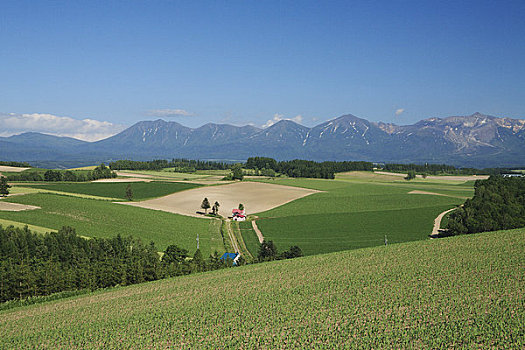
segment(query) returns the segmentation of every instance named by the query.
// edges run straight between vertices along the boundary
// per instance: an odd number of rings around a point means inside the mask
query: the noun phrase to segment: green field
[[[247,348],[364,348],[470,349],[509,348],[525,348],[525,229],[520,229],[362,249],[215,271],[126,287],[27,306],[0,312],[0,348],[46,348],[67,349],[122,348]]]
[[[239,222],[239,226],[243,239],[248,250],[253,257],[257,257],[259,250],[260,243],[254,230],[253,231],[252,223],[248,221],[242,221],[244,222]]]
[[[143,200],[158,197],[185,190],[195,188],[201,186],[196,184],[171,182],[135,182],[131,183],[119,182],[112,183],[90,182],[84,182],[80,183],[25,183],[22,187],[26,187],[56,191],[89,195],[103,197],[116,198],[126,200],[126,189],[128,185],[131,185],[134,200]]]
[[[433,221],[439,213],[463,203],[467,197],[473,196],[472,183],[445,182],[441,179],[437,182],[408,182],[404,180],[374,179],[362,177],[360,178],[344,178],[337,180],[305,179],[287,179],[259,180],[271,183],[316,189],[324,192],[311,195],[265,212],[256,214],[261,218],[257,222],[265,238],[275,242],[280,251],[288,249],[291,245],[298,245],[306,255],[316,254],[371,246],[384,245],[386,237],[389,244],[416,240],[427,239],[432,230]],[[422,194],[408,194],[414,190],[437,193],[447,195],[441,196]]]
[[[14,212],[0,211],[0,219],[10,220],[53,229],[58,229],[64,226],[74,227],[79,235],[91,237],[113,237],[119,234],[125,236],[131,235],[142,239],[146,244],[153,240],[159,249],[164,250],[167,245],[175,244],[194,252],[196,248],[196,237],[199,233],[202,253],[207,256],[215,250],[223,251],[222,237],[214,220],[207,220],[125,205],[99,200],[89,199],[46,193],[38,193],[12,197],[8,201],[17,203],[35,205],[42,209]],[[208,227],[213,224],[213,228]]]

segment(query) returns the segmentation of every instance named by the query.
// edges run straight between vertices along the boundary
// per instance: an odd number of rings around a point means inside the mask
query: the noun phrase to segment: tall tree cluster
[[[472,199],[467,200],[463,206],[451,213],[448,221],[447,228],[450,234],[455,235],[516,228],[525,227],[525,178],[506,178],[499,176],[492,176],[486,180],[477,180],[475,183],[475,193]]]
[[[161,159],[162,160],[142,161],[120,160],[109,163],[109,167],[113,170],[161,170],[165,168],[175,168],[176,171],[185,172],[193,172],[197,170],[223,170],[231,168],[231,164],[220,162],[185,159],[181,158],[169,160]]]
[[[132,237],[96,238],[89,239],[78,236],[73,228],[65,227],[58,231],[42,235],[32,232],[26,227],[22,229],[11,226],[5,227],[0,226],[0,303],[9,300],[48,295],[59,292],[88,289],[92,290],[120,285],[127,285],[198,272],[223,268],[229,266],[227,261],[221,259],[217,251],[206,260],[199,249],[191,258],[188,251],[175,245],[171,245],[160,255],[153,242],[146,244]]]
[[[264,157],[249,157],[245,166],[249,169],[254,169],[258,171],[262,174],[270,170],[274,172],[284,174],[290,177],[299,177],[320,178],[333,179],[336,172],[353,171],[359,170],[364,171],[373,171],[373,163],[361,161],[344,161],[340,162],[332,161],[318,162],[305,160],[277,161],[275,159]]]
[[[144,245],[141,241],[130,237],[124,238],[119,236],[109,239],[87,239],[77,236],[74,229],[65,227],[58,231],[42,235],[36,234],[27,229],[0,226],[0,301],[45,295],[68,290],[103,288],[118,285],[126,285],[159,279],[160,267],[159,256],[154,244]]]
[[[35,171],[26,171],[14,174],[10,173],[7,177],[9,181],[36,181],[57,182],[61,181],[72,182],[78,182],[91,181],[106,178],[113,178],[117,177],[117,174],[103,164],[101,164],[91,171],[82,171],[60,170],[48,170],[43,173]]]
[[[7,178],[3,176],[0,176],[0,196],[7,196],[9,193],[9,188],[11,187],[7,182]]]

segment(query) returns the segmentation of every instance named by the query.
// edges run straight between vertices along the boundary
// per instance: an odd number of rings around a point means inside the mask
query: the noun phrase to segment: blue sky
[[[91,121],[96,130],[98,120],[116,124],[115,130],[142,120],[161,117],[195,127],[210,122],[263,125],[272,120],[292,118],[308,126],[348,113],[371,120],[409,124],[424,118],[471,114],[477,112],[525,119],[525,1],[138,1],[0,1],[0,113],[16,118],[24,115],[53,116]],[[26,130],[37,120],[47,120],[39,117],[26,120]],[[0,118],[0,129],[11,130],[6,120]]]

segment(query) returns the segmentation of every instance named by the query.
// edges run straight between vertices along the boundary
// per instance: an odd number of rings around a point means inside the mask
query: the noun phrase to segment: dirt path
[[[19,204],[17,203],[6,202],[2,200],[1,202],[0,200],[0,211],[18,211],[31,210],[40,209],[40,207],[36,206]]]
[[[126,178],[119,178],[101,179],[92,181],[90,182],[99,183],[112,183],[131,182],[151,182],[152,180],[153,179],[145,178],[140,178],[128,177]]]
[[[264,235],[263,237],[262,233],[258,227],[255,220],[252,220],[252,226],[257,236],[260,243],[262,244],[264,240]]]
[[[468,199],[469,197],[456,196],[452,195],[443,194],[439,193],[431,192],[417,190],[413,190],[413,191],[408,192],[408,194],[419,194],[432,195],[450,197],[455,198]]]
[[[434,221],[434,226],[432,231],[431,236],[435,236],[439,235],[439,231],[443,217],[448,213],[457,209],[457,207],[450,209],[443,212],[438,215]]]
[[[239,248],[238,243],[233,232],[233,230],[231,226],[231,220],[227,219],[225,221],[229,237],[232,244],[233,250],[234,248],[235,253],[240,253],[240,249]]]

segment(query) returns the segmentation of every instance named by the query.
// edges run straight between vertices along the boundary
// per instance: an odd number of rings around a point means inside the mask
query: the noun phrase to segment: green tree
[[[206,214],[207,214],[207,210],[211,207],[209,200],[206,198],[205,197],[201,204],[201,208],[204,209]]]
[[[202,272],[206,270],[206,263],[200,250],[201,249],[197,249],[195,253],[191,262],[193,272]]]
[[[413,170],[409,170],[407,176],[403,178],[408,181],[413,179],[416,178],[416,172]]]
[[[267,261],[274,260],[277,258],[278,254],[277,248],[273,242],[274,241],[268,241],[264,240],[261,244],[259,249],[258,256],[258,260],[261,261]]]
[[[244,210],[244,206],[241,202],[238,207],[239,210]]]
[[[188,251],[175,245],[169,245],[166,249],[163,256],[162,261],[165,263],[174,263],[179,264],[183,263],[188,256]]]
[[[0,196],[7,196],[9,193],[9,188],[11,187],[7,182],[7,178],[3,176],[1,176],[0,179]]]
[[[218,201],[216,201],[213,206],[212,209],[212,211],[214,215],[218,215],[220,205]]]
[[[237,164],[234,164],[232,168],[232,179],[235,180],[243,180],[244,175],[243,173],[241,164]]]
[[[133,201],[133,191],[131,185],[132,184],[128,184],[126,188],[126,197],[129,201]]]

